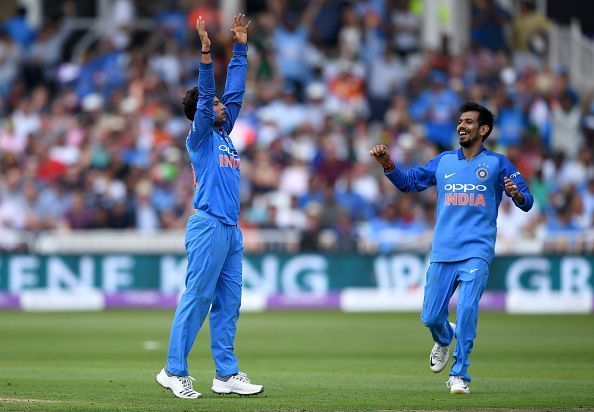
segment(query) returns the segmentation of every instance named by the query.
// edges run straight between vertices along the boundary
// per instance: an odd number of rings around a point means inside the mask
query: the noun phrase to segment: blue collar
[[[457,152],[458,156],[458,160],[462,160],[466,158],[465,157],[463,153],[462,148],[460,147]],[[481,146],[481,150],[479,151],[475,157],[476,158],[481,152],[488,150],[483,146]]]

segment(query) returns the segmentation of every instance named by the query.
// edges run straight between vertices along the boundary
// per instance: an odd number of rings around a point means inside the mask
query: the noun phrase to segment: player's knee
[[[204,304],[209,305],[211,304],[213,300],[213,296],[208,294],[202,293],[197,290],[188,288],[184,290],[183,295],[182,297],[187,300],[196,301],[204,305]]]
[[[421,319],[425,326],[429,328],[440,326],[443,322],[440,318],[440,317],[435,314],[427,314],[424,313],[421,315]]]

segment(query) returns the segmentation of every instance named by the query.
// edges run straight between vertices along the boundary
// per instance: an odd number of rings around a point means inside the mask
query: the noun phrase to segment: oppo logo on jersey
[[[486,185],[463,184],[454,183],[456,184],[448,184],[443,187],[448,193],[446,192],[444,204],[447,206],[472,206],[476,207],[480,206],[485,207],[486,205],[483,193],[475,193],[475,191],[482,192],[486,191],[487,189]]]
[[[219,150],[235,158],[238,158],[239,156],[237,150],[232,149],[229,147],[225,145],[222,144],[218,146],[218,148]]]
[[[446,191],[457,192],[464,191],[462,192],[467,192],[478,191],[482,192],[487,190],[487,187],[484,185],[464,184],[460,184],[456,183],[454,184],[447,184],[443,187]]]

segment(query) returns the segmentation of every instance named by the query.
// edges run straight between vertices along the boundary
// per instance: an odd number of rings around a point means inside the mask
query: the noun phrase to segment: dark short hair
[[[479,128],[484,125],[488,125],[489,129],[486,135],[484,136],[483,141],[487,139],[487,138],[493,130],[494,116],[487,108],[475,102],[468,101],[461,105],[459,110],[461,114],[466,112],[475,111],[479,113],[478,120]]]
[[[194,120],[195,113],[197,109],[197,105],[199,94],[198,87],[194,87],[191,89],[187,90],[185,95],[182,100],[183,111],[185,115],[190,121]]]

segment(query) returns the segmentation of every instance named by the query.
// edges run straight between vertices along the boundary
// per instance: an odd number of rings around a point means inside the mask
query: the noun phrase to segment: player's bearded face
[[[215,113],[215,126],[219,126],[225,123],[226,119],[226,115],[225,108],[224,104],[221,102],[216,98],[214,100],[214,104],[213,108]]]
[[[466,148],[471,147],[476,144],[477,141],[482,141],[482,137],[479,133],[478,112],[466,112],[461,115],[459,121],[458,120],[457,132],[459,136],[459,142],[462,147]]]

